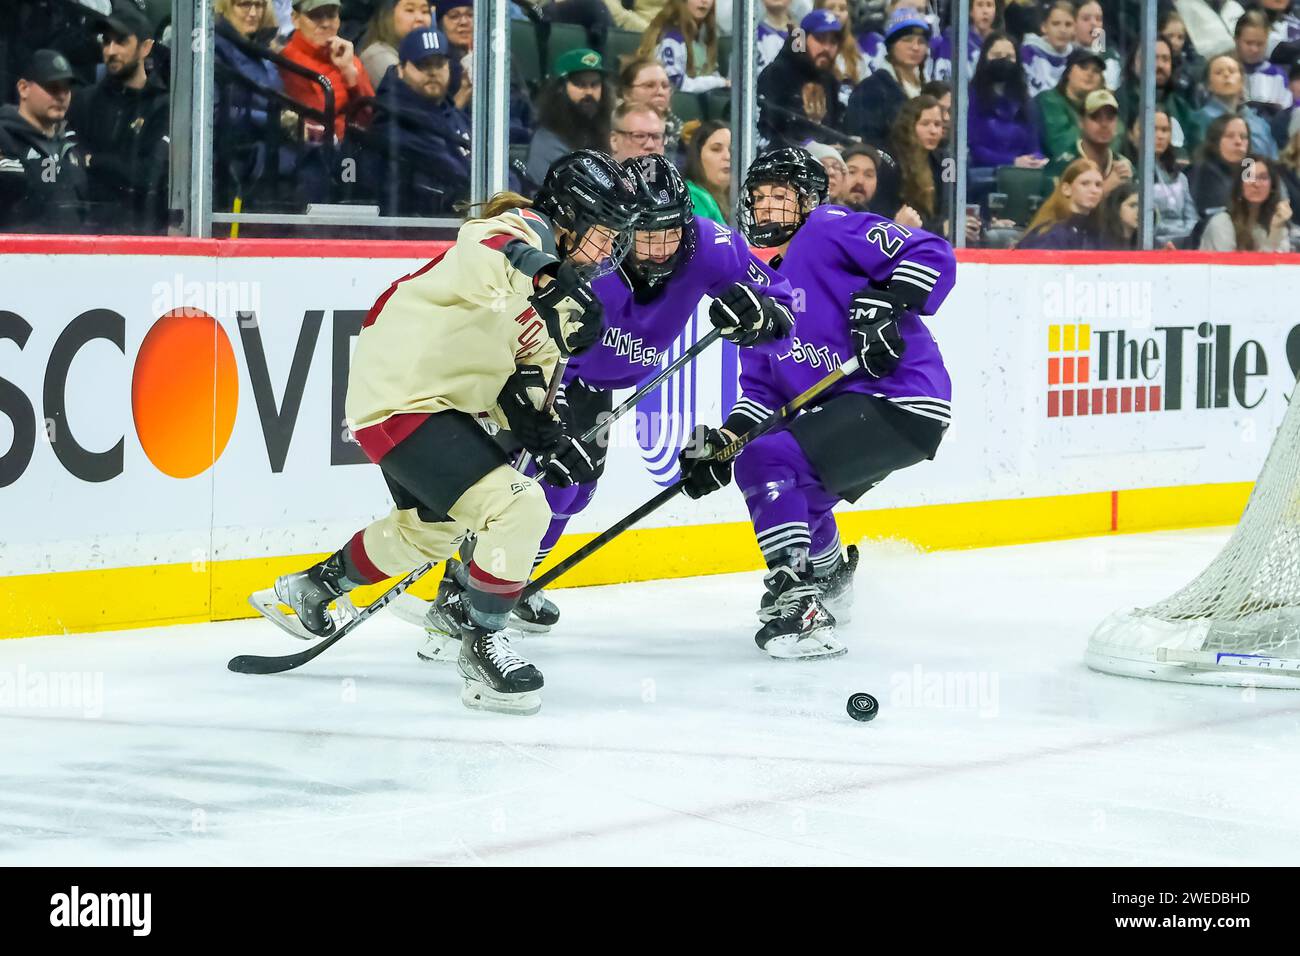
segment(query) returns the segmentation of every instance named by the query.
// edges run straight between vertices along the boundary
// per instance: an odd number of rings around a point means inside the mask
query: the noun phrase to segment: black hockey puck
[[[851,695],[848,700],[846,709],[850,717],[858,721],[869,721],[875,718],[879,710],[878,700],[870,694],[858,692]]]

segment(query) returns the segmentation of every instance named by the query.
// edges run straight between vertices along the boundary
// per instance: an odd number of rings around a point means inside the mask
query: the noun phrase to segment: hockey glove
[[[562,488],[572,485],[595,481],[597,477],[595,463],[582,444],[573,437],[565,433],[545,452],[538,456],[537,464],[543,478],[551,485]]]
[[[723,338],[739,346],[748,346],[787,337],[794,323],[793,315],[784,306],[769,297],[761,295],[743,283],[735,283],[714,300],[710,307],[709,315],[712,323],[721,333]]]
[[[904,353],[905,345],[896,322],[904,307],[901,298],[892,292],[866,287],[853,295],[850,301],[849,319],[854,348],[863,369],[873,378],[881,378],[890,374],[896,369]]]
[[[523,448],[532,454],[538,454],[554,445],[563,434],[562,425],[547,411],[540,410],[539,406],[544,403],[547,392],[547,382],[542,370],[536,366],[520,366],[507,378],[506,383],[498,397],[498,402],[515,438]]]
[[[684,492],[692,499],[698,499],[729,484],[732,477],[732,461],[718,461],[715,457],[719,450],[729,444],[728,438],[717,429],[708,429],[700,424],[691,440],[678,456]]]
[[[536,290],[528,300],[544,322],[548,332],[563,356],[578,355],[590,348],[599,338],[603,317],[603,307],[594,294],[589,283],[579,274],[572,262],[566,261],[546,267],[533,279],[535,284],[544,276],[550,276],[550,281]]]

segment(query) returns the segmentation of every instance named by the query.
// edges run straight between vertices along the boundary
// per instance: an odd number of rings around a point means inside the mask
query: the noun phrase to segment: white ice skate
[[[791,567],[774,568],[764,579],[768,591],[760,615],[767,619],[754,638],[758,647],[777,660],[807,660],[837,657],[847,653],[847,647],[834,636],[835,618],[821,602],[816,583],[802,577]]]

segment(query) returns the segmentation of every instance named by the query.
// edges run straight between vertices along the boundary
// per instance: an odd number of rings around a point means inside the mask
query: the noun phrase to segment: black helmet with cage
[[[756,157],[747,171],[742,191],[740,215],[741,230],[751,244],[757,247],[779,246],[789,241],[803,224],[812,210],[826,201],[829,187],[828,177],[822,164],[802,147],[784,147],[768,151]],[[779,211],[789,213],[779,218],[772,218],[770,207],[763,223],[758,222],[755,213],[755,191],[763,185],[789,187],[797,196],[797,207]]]
[[[592,227],[602,227],[616,234],[612,251],[602,262],[578,267],[590,278],[613,271],[626,255],[639,208],[639,192],[637,185],[622,167],[608,155],[594,150],[583,149],[566,154],[552,164],[534,201],[534,207],[549,217],[554,224],[570,234],[569,244],[561,242],[558,250],[562,258],[569,258],[584,241]]]
[[[664,281],[680,266],[690,261],[695,252],[697,241],[692,199],[681,174],[663,155],[651,154],[628,159],[622,164],[638,184],[641,196],[632,249],[625,263],[625,268],[646,284],[653,285]],[[668,233],[678,230],[678,238],[674,239]]]

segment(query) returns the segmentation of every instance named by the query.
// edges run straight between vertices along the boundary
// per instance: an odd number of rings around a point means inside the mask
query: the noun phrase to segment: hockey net
[[[1091,668],[1120,675],[1205,684],[1300,687],[1300,400],[1288,408],[1238,526],[1218,556],[1197,578],[1168,598],[1149,607],[1116,613],[1103,622],[1089,640],[1085,661]]]

